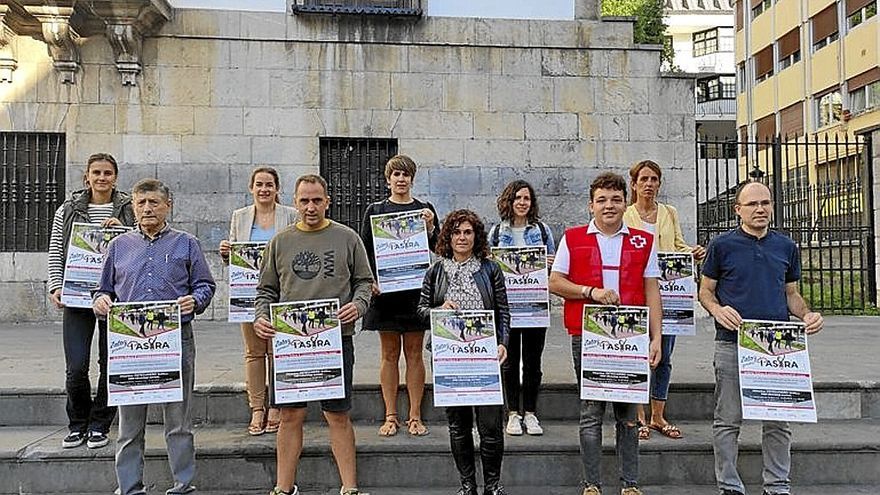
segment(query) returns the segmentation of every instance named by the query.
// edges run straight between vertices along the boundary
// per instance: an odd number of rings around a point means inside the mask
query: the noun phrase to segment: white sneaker
[[[528,435],[543,435],[543,430],[538,419],[534,413],[530,413],[526,412],[523,421],[525,426],[525,430]]]
[[[523,434],[522,421],[523,417],[516,413],[510,413],[508,421],[506,428],[506,433],[513,436],[520,436]]]

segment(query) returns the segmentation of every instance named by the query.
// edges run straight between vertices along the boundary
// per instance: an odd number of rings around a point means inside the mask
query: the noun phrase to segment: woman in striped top
[[[63,448],[72,448],[87,443],[88,448],[100,448],[108,443],[107,435],[116,412],[116,408],[107,406],[107,370],[106,321],[98,321],[100,376],[96,396],[92,398],[89,376],[90,350],[97,320],[91,308],[66,307],[61,301],[64,268],[73,222],[99,224],[103,226],[135,225],[135,219],[129,195],[116,190],[118,167],[116,160],[108,153],[97,153],[89,157],[83,179],[85,188],[74,192],[55,212],[51,233],[48,257],[48,282],[49,298],[56,307],[63,310],[63,343],[66,365],[67,414],[69,421],[69,433],[62,441]]]

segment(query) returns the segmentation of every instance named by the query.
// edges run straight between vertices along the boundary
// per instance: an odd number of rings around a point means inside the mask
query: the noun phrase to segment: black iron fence
[[[873,222],[872,168],[869,137],[824,137],[746,142],[703,140],[697,142],[698,159],[696,176],[698,240],[703,246],[715,235],[736,227],[739,223],[734,211],[735,190],[745,181],[762,181],[770,187],[774,196],[774,227],[790,235],[800,245],[802,266],[801,292],[813,308],[829,312],[850,313],[866,311],[876,302],[875,253]],[[736,148],[735,156],[731,157],[731,146]]]
[[[386,161],[397,153],[397,139],[349,138],[320,138],[320,174],[327,180],[331,204],[328,214],[334,220],[359,230],[363,212],[370,203],[386,198],[388,194],[384,172]]]
[[[65,135],[57,133],[0,132],[0,233],[0,252],[39,252],[48,250],[48,240],[52,219],[57,208],[64,199],[65,191]]]

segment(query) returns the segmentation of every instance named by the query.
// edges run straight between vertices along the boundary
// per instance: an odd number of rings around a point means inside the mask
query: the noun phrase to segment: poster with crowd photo
[[[426,224],[420,210],[376,215],[370,217],[373,236],[373,245],[378,284],[381,292],[388,293],[421,288],[425,273],[430,265],[430,250]]]
[[[649,308],[638,306],[609,306],[585,305],[583,314],[580,399],[644,404],[649,402],[649,377],[650,373],[649,356],[650,337],[649,332]]]
[[[662,274],[659,282],[661,295],[663,316],[662,321],[662,334],[667,335],[696,335],[695,314],[696,286],[693,255],[689,253],[675,252],[658,252],[658,263]]]
[[[738,333],[738,348],[740,389],[744,419],[816,423],[817,416],[805,326],[800,322],[743,320]]]
[[[546,328],[550,326],[550,312],[546,250],[546,246],[530,246],[528,247],[497,247],[491,248],[492,256],[501,268],[504,274],[511,317],[511,327],[517,328],[538,327]]]
[[[502,405],[503,401],[494,316],[494,312],[487,310],[454,310],[436,309],[431,311],[432,352],[434,383],[434,403],[436,407],[463,406]]]
[[[276,403],[280,404],[344,398],[345,393],[341,325],[338,319],[339,299],[323,299],[270,304],[272,322],[277,332],[273,340],[274,364],[274,390]]]
[[[228,274],[229,278],[228,291],[228,322],[243,322],[250,323],[254,321],[256,292],[263,258],[264,250],[267,243],[263,242],[231,242]]]
[[[73,223],[69,241],[60,298],[63,304],[70,307],[92,308],[92,297],[91,293],[99,284],[103,265],[104,255],[110,242],[117,236],[132,229],[120,226],[104,227],[96,224],[80,223]]]
[[[179,307],[176,301],[137,302],[113,303],[108,316],[108,378],[109,404],[114,406],[157,403],[178,402],[183,400],[181,358],[181,324]]]

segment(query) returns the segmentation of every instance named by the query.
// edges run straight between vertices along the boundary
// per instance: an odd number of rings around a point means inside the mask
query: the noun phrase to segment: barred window
[[[0,237],[0,252],[44,252],[48,250],[48,242],[52,219],[57,208],[63,202],[65,193],[66,147],[65,134],[59,133],[0,132],[0,218],[2,233]]]
[[[718,52],[718,29],[717,28],[699,32],[693,34],[693,47],[694,57],[705,55]]]

